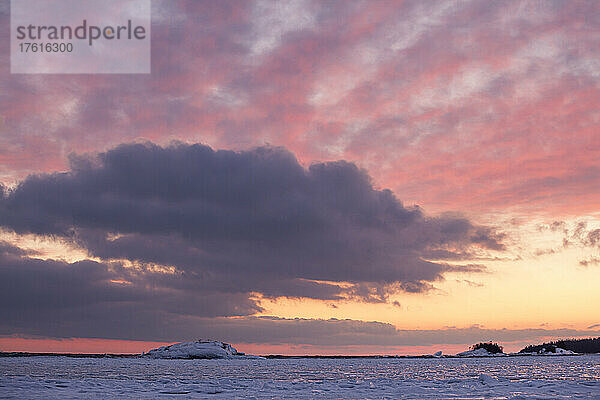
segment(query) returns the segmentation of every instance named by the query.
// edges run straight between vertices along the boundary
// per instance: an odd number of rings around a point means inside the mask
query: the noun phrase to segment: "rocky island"
[[[142,357],[162,359],[204,359],[259,358],[263,358],[258,356],[250,355],[240,352],[229,344],[220,341],[204,340],[199,340],[194,342],[185,342],[173,344],[168,346],[164,346],[142,353]]]

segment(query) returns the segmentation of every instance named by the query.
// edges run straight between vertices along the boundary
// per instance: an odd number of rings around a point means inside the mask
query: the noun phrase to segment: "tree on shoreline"
[[[574,339],[569,339],[549,342],[538,345],[529,345],[519,351],[519,353],[537,353],[543,350],[545,352],[555,352],[556,348],[560,348],[578,353],[600,353],[600,337],[596,338]]]
[[[490,353],[494,354],[503,352],[503,347],[497,344],[490,341],[491,342],[484,342],[478,343],[470,347],[470,350],[477,350],[482,348],[486,350]]]

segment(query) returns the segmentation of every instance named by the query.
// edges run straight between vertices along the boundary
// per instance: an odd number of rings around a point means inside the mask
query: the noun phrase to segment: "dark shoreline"
[[[426,355],[420,355],[416,356],[408,355],[308,355],[298,356],[276,355],[262,355],[266,359],[455,359],[478,358],[495,358],[540,356],[545,357],[553,355],[528,354],[508,354],[505,356],[478,356],[462,357],[454,355],[444,355],[440,356]],[[139,354],[83,353],[55,353],[10,352],[0,352],[0,358],[5,357],[58,357],[81,358],[145,358]],[[569,356],[577,356],[597,354],[598,353],[579,353],[577,354],[555,355],[560,357]],[[202,358],[187,358],[190,359],[204,359]]]

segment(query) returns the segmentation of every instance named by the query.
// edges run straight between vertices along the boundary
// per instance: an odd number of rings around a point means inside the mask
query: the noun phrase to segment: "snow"
[[[267,359],[259,360],[235,358],[215,359],[180,359],[122,358],[79,359],[63,357],[0,357],[0,398],[41,400],[76,399],[106,400],[121,399],[265,399],[282,398],[311,399],[346,398],[351,399],[400,398],[408,400],[430,398],[457,399],[545,399],[552,398],[569,399],[600,398],[600,356],[591,355],[572,357],[516,357],[397,359]]]
[[[569,350],[567,350],[562,348],[556,347],[554,350],[550,348],[544,348],[538,352],[536,353],[525,353],[523,354],[534,355],[542,355],[546,356],[561,355],[574,355],[579,354]]]
[[[575,352],[568,350],[566,350],[562,348],[556,348],[554,354],[561,355],[572,355],[576,354]]]
[[[183,342],[157,348],[142,354],[142,357],[168,359],[212,359],[235,358],[260,358],[260,357],[248,355],[239,352],[233,347],[230,344],[218,341],[199,340],[195,342]]]
[[[478,380],[479,378],[480,383],[484,385],[495,385],[501,382],[496,378],[492,376],[485,374],[480,374]]]

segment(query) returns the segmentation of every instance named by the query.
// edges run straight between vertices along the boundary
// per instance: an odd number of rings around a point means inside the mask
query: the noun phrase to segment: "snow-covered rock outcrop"
[[[457,356],[462,357],[490,357],[507,356],[507,354],[505,353],[492,353],[483,348],[481,348],[474,350],[470,350],[463,352],[457,354]]]
[[[550,346],[541,348],[538,352],[535,351],[518,353],[518,355],[542,355],[546,356],[561,355],[576,355],[581,354],[575,352],[551,345]]]
[[[558,347],[554,348],[544,348],[536,354],[543,355],[573,355],[578,353]]]
[[[142,356],[152,358],[181,359],[211,359],[234,358],[260,358],[256,356],[248,356],[243,353],[238,352],[234,347],[227,343],[216,341],[199,340],[195,342],[183,342],[157,348],[142,354]]]
[[[554,354],[567,355],[571,355],[576,354],[576,353],[570,350],[568,350],[561,348],[556,348]]]

